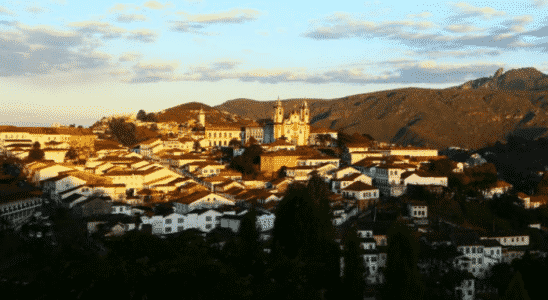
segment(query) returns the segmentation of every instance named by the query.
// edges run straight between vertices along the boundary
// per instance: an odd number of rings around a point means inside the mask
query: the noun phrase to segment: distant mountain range
[[[325,127],[350,133],[367,133],[377,140],[407,145],[436,147],[441,149],[451,146],[473,149],[484,147],[497,141],[504,141],[509,134],[532,139],[547,135],[548,119],[548,76],[533,68],[524,68],[507,71],[500,69],[491,77],[479,78],[451,88],[440,89],[407,88],[361,94],[328,100],[313,99],[307,100],[311,109],[311,122],[313,126]],[[216,109],[229,112],[244,118],[260,119],[271,118],[276,101],[258,101],[247,99],[234,99],[215,107]],[[302,104],[302,99],[282,100],[286,112],[297,108]]]
[[[470,149],[482,148],[498,141],[504,142],[509,135],[521,136],[530,139],[548,136],[548,76],[534,68],[523,68],[506,71],[500,69],[492,76],[472,80],[451,88],[441,89],[406,88],[360,94],[334,99],[307,99],[311,112],[311,126],[324,127],[349,133],[369,134],[375,139],[404,145],[427,146],[442,149],[452,146]],[[198,119],[198,113],[201,107],[206,113],[207,124],[239,126],[253,123],[258,120],[271,118],[277,100],[259,101],[249,99],[234,99],[214,107],[195,102],[182,104],[156,113],[159,122],[173,121],[180,123],[192,122]],[[286,114],[299,108],[303,99],[282,100]]]

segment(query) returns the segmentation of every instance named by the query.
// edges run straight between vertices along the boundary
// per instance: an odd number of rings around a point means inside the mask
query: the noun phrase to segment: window
[[[167,224],[171,224],[172,222],[172,220],[170,219],[165,219],[165,223]]]
[[[470,249],[468,246],[466,249],[466,253],[470,254],[468,253],[470,253]]]
[[[482,248],[478,248],[478,253],[482,253],[483,251],[483,249]]]
[[[212,225],[211,224],[207,224],[206,227],[206,229],[211,229],[212,227]]]
[[[476,249],[474,246],[472,249],[472,253],[476,253]]]
[[[178,226],[177,231],[179,232],[184,231],[184,226]]]
[[[184,222],[184,218],[178,218],[178,223],[183,223]]]
[[[212,220],[211,216],[207,216],[206,219],[206,221],[211,221]]]
[[[172,228],[170,227],[166,227],[165,230],[166,233],[170,233],[172,230]]]
[[[473,264],[476,264],[476,258],[473,258],[472,261]]]
[[[478,258],[478,264],[482,264],[482,258]]]

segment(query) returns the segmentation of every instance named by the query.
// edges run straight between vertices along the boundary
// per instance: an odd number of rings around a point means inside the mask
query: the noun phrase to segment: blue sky
[[[0,124],[36,126],[54,123],[89,125],[103,116],[118,113],[134,113],[140,110],[157,111],[194,100],[216,106],[235,97],[268,100],[302,97],[313,98],[334,98],[355,94],[410,86],[440,88],[455,85],[474,78],[492,75],[499,68],[507,69],[533,67],[547,73],[548,0],[442,2],[438,1],[297,1],[152,1],[130,2],[53,0],[49,1],[3,1],[0,5]]]

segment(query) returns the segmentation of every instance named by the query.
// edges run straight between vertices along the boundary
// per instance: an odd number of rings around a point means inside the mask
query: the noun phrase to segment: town
[[[526,225],[520,227],[508,226],[502,215],[512,209],[523,211],[541,210],[545,207],[548,196],[516,192],[512,185],[498,178],[496,170],[477,154],[462,162],[452,160],[435,149],[395,145],[376,141],[365,135],[348,135],[330,129],[311,127],[308,104],[304,100],[299,110],[285,114],[279,98],[271,118],[240,127],[209,125],[204,109],[194,110],[192,121],[186,124],[160,123],[148,120],[144,114],[126,118],[124,122],[155,129],[157,136],[127,147],[115,141],[107,121],[96,123],[91,129],[61,126],[48,128],[0,126],[0,144],[3,159],[0,190],[0,216],[3,222],[4,236],[39,249],[63,248],[66,239],[79,240],[99,256],[108,255],[125,236],[137,233],[168,240],[190,234],[209,241],[221,249],[226,248],[241,232],[246,216],[253,216],[263,254],[271,253],[279,206],[286,196],[315,182],[326,186],[323,196],[329,205],[329,223],[334,227],[334,240],[344,252],[350,232],[355,232],[363,265],[364,292],[361,298],[373,299],[388,278],[389,232],[394,224],[403,224],[419,247],[417,265],[419,272],[435,282],[425,286],[435,289],[440,299],[488,299],[505,291],[512,278],[497,278],[510,275],[510,265],[523,259],[539,259],[546,256],[545,236],[548,231],[540,222],[519,221]],[[35,258],[19,249],[3,249],[1,271],[3,284],[7,285],[10,272]],[[17,292],[32,286],[32,271],[9,280]],[[345,277],[345,255],[340,254],[340,278]],[[492,213],[484,207],[494,208]]]

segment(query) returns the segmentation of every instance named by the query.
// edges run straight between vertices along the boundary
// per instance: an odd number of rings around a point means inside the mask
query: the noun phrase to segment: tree
[[[258,142],[252,135],[249,139],[247,144],[250,146],[251,145],[257,145],[258,143]]]
[[[81,129],[84,127],[82,125],[78,125],[78,128]]]
[[[193,144],[193,150],[195,151],[199,151],[201,148],[200,142],[198,141],[194,141]]]
[[[520,272],[518,270],[512,278],[503,298],[503,300],[530,300],[530,298],[527,291],[524,287],[524,283]]]
[[[77,149],[75,149],[71,147],[68,151],[65,156],[65,160],[72,160],[78,158],[78,154],[76,150]]]
[[[39,142],[35,142],[32,147],[32,148],[29,153],[28,157],[30,161],[40,160],[44,158],[45,154],[43,150],[41,150],[41,146]]]
[[[367,285],[364,276],[366,276],[366,269],[364,265],[364,260],[361,251],[360,243],[361,243],[356,226],[354,226],[348,231],[344,245],[344,253],[343,257],[344,261],[344,266],[343,279],[344,290],[347,291],[346,299],[358,299],[362,300],[364,296],[364,291]]]
[[[279,170],[278,172],[278,176],[276,177],[281,178],[285,178],[286,176],[287,167],[286,166],[282,166]]]
[[[432,172],[437,174],[441,174],[447,176],[451,174],[453,169],[453,163],[451,160],[447,159],[443,159],[441,160],[437,160],[431,161],[429,165],[428,166],[428,170]]]
[[[147,115],[145,111],[141,109],[137,114],[136,117],[137,120],[144,121],[146,120],[146,117]]]
[[[417,265],[418,259],[418,244],[414,239],[410,230],[405,224],[397,222],[389,229],[388,236],[388,248],[386,270],[385,274],[386,280],[386,284],[383,293],[383,299],[423,299],[425,291],[419,274]]]
[[[75,128],[76,127],[75,124],[70,124],[69,127],[71,128]]]
[[[158,122],[156,114],[152,113],[148,113],[145,118],[147,122]]]
[[[153,131],[157,132],[159,129],[156,123],[155,123],[151,125],[150,129]]]
[[[230,147],[236,148],[241,146],[241,142],[235,138],[231,139],[228,145]]]

